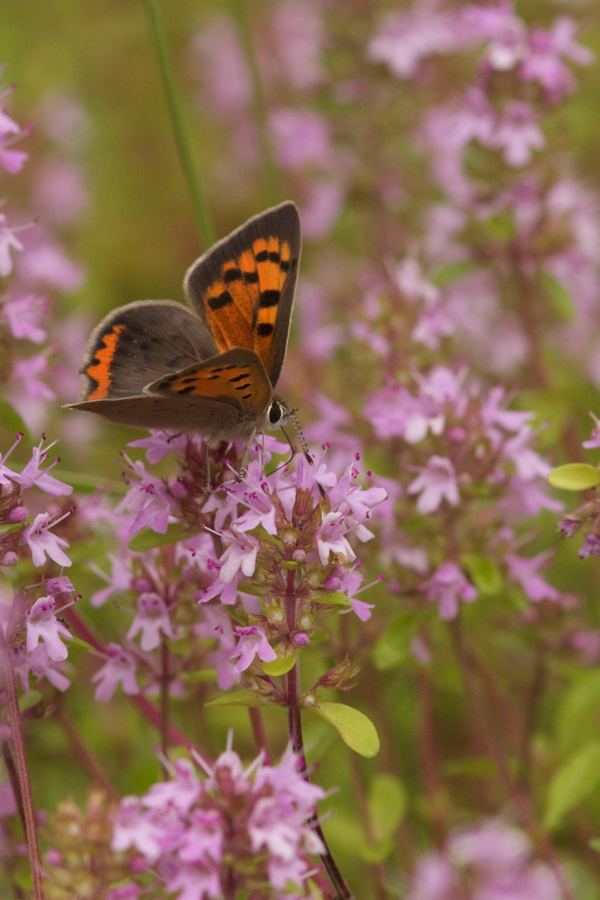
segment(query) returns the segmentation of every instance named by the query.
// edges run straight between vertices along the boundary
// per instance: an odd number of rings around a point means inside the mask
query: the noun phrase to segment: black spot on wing
[[[207,302],[211,310],[215,311],[233,303],[233,299],[229,291],[225,290],[218,296],[209,298]]]
[[[238,268],[231,268],[226,270],[223,276],[224,283],[229,283],[235,281],[242,280],[242,271]]]
[[[260,323],[257,327],[257,333],[259,337],[267,337],[273,334],[274,328],[271,323]]]
[[[270,307],[278,305],[280,298],[280,291],[276,289],[267,289],[261,293],[260,300],[260,306],[264,308],[265,307]]]

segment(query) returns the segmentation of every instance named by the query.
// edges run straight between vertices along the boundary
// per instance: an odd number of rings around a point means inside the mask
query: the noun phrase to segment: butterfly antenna
[[[296,452],[290,439],[285,429],[286,428],[281,427],[281,431],[282,431],[290,447],[291,453],[289,459],[279,465],[275,470],[276,472],[288,465],[293,459]]]
[[[304,455],[309,465],[313,465],[313,460],[308,447],[307,443],[295,414],[296,410],[290,410],[289,417],[293,423]]]

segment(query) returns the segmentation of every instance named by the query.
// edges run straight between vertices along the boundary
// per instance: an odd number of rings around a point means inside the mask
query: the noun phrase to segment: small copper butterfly
[[[256,433],[281,427],[293,413],[283,401],[272,398],[286,352],[301,250],[300,220],[295,204],[288,201],[257,215],[217,243],[190,266],[184,280],[184,293],[194,310],[169,300],[137,301],[115,309],[103,319],[90,336],[80,372],[86,380],[80,400],[68,408],[93,412],[117,423],[150,428],[162,428],[204,435],[212,447],[223,441],[244,439],[249,443]]]

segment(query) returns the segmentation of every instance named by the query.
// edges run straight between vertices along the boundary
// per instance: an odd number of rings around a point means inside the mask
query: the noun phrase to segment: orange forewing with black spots
[[[301,245],[299,217],[294,203],[285,203],[252,219],[197,260],[187,272],[184,284],[187,295],[201,317],[207,324],[221,352],[236,347],[252,349],[263,362],[272,386],[276,386],[285,355],[296,285]]]

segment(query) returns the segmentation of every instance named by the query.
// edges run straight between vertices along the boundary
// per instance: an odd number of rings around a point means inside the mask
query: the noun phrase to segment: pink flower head
[[[28,652],[33,651],[40,640],[44,641],[49,657],[53,660],[58,661],[66,659],[69,653],[66,646],[61,639],[61,635],[71,640],[71,635],[69,631],[55,616],[56,601],[51,597],[44,597],[38,599],[27,613],[27,635],[26,648]]]
[[[570,69],[563,61],[563,56],[581,65],[590,65],[593,61],[594,57],[591,51],[574,40],[577,26],[573,19],[567,16],[560,16],[555,21],[551,29],[547,31],[538,28],[531,30],[529,52],[522,65],[520,75],[524,81],[537,81],[546,89],[549,99],[553,102],[560,100],[574,89],[575,80]]]
[[[142,649],[147,652],[159,647],[163,636],[174,639],[174,632],[164,600],[155,592],[141,593],[138,602],[137,614],[127,634],[127,639],[132,640],[141,630],[142,634],[140,645]]]
[[[467,32],[471,37],[487,41],[486,58],[492,68],[501,71],[509,70],[527,55],[527,30],[525,24],[514,12],[511,0],[502,0],[498,3],[487,5],[467,5],[463,11],[463,21]]]
[[[30,294],[12,299],[6,300],[1,310],[2,314],[7,320],[12,334],[15,339],[26,339],[38,344],[43,342],[47,336],[47,332],[39,326],[38,319],[48,310],[48,298]]]
[[[441,565],[431,577],[421,585],[420,589],[425,591],[428,600],[437,603],[440,617],[445,620],[450,620],[456,618],[458,611],[458,600],[461,599],[466,602],[473,602],[479,593],[467,579],[460,568],[455,562],[447,561]]]
[[[386,63],[394,75],[403,78],[409,78],[415,74],[421,61],[434,54],[450,53],[459,50],[464,44],[459,18],[453,10],[439,9],[440,3],[430,0],[417,0],[407,13],[393,13],[388,15],[368,45],[368,56],[372,61]]]
[[[95,692],[95,698],[102,702],[110,700],[119,684],[121,684],[124,693],[130,695],[139,693],[139,689],[136,678],[136,662],[134,656],[115,643],[109,643],[106,648],[108,658],[104,665],[92,676],[92,683],[98,682]]]
[[[521,101],[513,101],[507,105],[489,140],[488,145],[503,151],[504,158],[507,164],[513,167],[520,167],[526,165],[531,159],[533,150],[542,150],[546,144],[545,139],[537,123],[532,109],[528,104]]]
[[[22,251],[24,248],[22,243],[15,236],[19,228],[15,228],[10,226],[4,213],[0,213],[0,276],[5,277],[11,274],[13,267],[10,250]]]
[[[590,413],[594,421],[594,427],[592,431],[591,438],[583,443],[583,447],[587,449],[594,449],[600,447],[600,420],[592,413]]]
[[[511,579],[518,582],[529,599],[534,602],[538,602],[544,599],[555,601],[560,597],[559,591],[543,579],[538,571],[548,560],[549,556],[548,552],[543,552],[531,558],[524,558],[511,554],[507,554],[506,559]]]
[[[33,565],[37,567],[44,565],[47,556],[62,566],[71,566],[71,561],[64,552],[64,548],[70,546],[66,541],[51,533],[49,529],[61,520],[53,520],[49,513],[41,513],[36,516],[33,523],[25,529],[21,537],[21,541],[30,547]]]
[[[43,439],[37,447],[33,448],[31,461],[25,467],[20,474],[13,474],[13,480],[20,484],[23,490],[27,490],[34,486],[54,497],[72,495],[73,487],[62,482],[50,475],[50,470],[61,460],[57,459],[45,469],[41,468],[42,463],[48,459],[48,450],[59,441],[55,441],[44,448]]]
[[[161,430],[154,429],[150,431],[149,436],[129,442],[127,446],[146,449],[146,458],[149,464],[155,464],[159,462],[169,454],[173,452],[183,452],[188,444],[189,438],[185,435],[166,430]]]
[[[147,472],[141,459],[133,462],[126,456],[125,457],[129,465],[129,471],[139,480],[133,481],[128,481],[130,488],[128,492],[115,508],[115,513],[118,515],[126,510],[134,515],[134,520],[130,531],[135,532],[147,527],[160,534],[166,533],[170,514],[174,507],[174,500],[168,494],[162,481],[155,476]]]
[[[249,627],[236,627],[235,633],[239,638],[238,644],[235,650],[229,656],[229,660],[241,657],[234,667],[234,671],[238,674],[248,668],[256,656],[263,661],[268,662],[275,660],[278,656],[269,643],[264,629],[258,626],[251,626]]]
[[[308,110],[301,111],[283,108],[271,112],[270,123],[274,136],[278,159],[282,168],[294,170],[308,164],[326,167],[330,160],[331,154],[328,121],[318,113]]]
[[[425,467],[417,477],[410,484],[407,489],[410,494],[420,493],[417,503],[417,510],[424,515],[436,512],[445,498],[452,505],[457,505],[459,501],[459,493],[455,470],[450,460],[433,454],[428,461]]]
[[[18,360],[13,369],[12,377],[14,381],[22,381],[29,396],[34,399],[42,398],[47,400],[51,400],[55,399],[55,392],[45,383],[41,380],[39,376],[48,374],[49,370],[48,361],[48,351],[44,351],[34,356]]]

